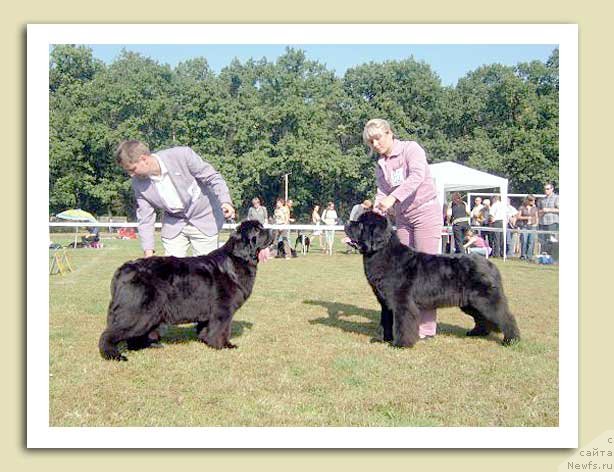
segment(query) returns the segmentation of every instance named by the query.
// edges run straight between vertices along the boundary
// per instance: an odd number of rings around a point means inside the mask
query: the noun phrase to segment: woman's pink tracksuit
[[[396,217],[397,235],[402,243],[424,253],[437,254],[439,250],[443,221],[442,208],[438,201],[435,185],[430,173],[425,153],[420,145],[412,141],[401,141],[394,138],[392,150],[389,156],[382,156],[378,161],[376,169],[376,177],[377,189],[376,204],[386,196],[393,195],[398,201],[394,207]],[[420,338],[436,335],[436,310],[422,310],[419,331]]]

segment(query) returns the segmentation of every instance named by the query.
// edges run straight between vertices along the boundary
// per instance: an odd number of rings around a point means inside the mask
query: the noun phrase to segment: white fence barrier
[[[292,232],[299,231],[328,231],[332,230],[339,231],[344,231],[344,225],[324,225],[302,224],[281,225],[271,224],[264,224],[265,228],[272,229],[288,230]],[[50,222],[48,227],[88,227],[115,228],[138,227],[138,223],[134,222],[115,223],[60,222]],[[558,235],[559,231],[551,231],[515,228],[510,230],[513,233],[551,234]],[[503,228],[499,228],[479,226],[471,226],[473,230],[489,232],[501,232],[506,231],[509,229]],[[231,224],[227,223],[223,225],[223,229],[230,230],[235,229],[238,225],[238,223]],[[442,235],[451,234],[451,226],[443,226]],[[155,228],[161,228],[161,223],[155,223]]]

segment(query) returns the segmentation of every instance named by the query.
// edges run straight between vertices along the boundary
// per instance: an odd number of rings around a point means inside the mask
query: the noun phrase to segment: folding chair
[[[53,275],[58,273],[63,276],[65,272],[69,272],[73,270],[64,247],[59,249],[55,249],[51,254],[50,268],[49,275]]]

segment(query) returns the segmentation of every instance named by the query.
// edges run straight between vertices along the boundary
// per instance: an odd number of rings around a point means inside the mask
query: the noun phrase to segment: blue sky
[[[134,44],[118,45],[98,45],[87,45],[93,50],[94,56],[108,64],[115,59],[123,48],[140,53],[163,64],[167,64],[174,67],[180,62],[197,57],[205,57],[216,74],[236,57],[243,63],[249,58],[260,59],[265,56],[269,61],[274,61],[283,54],[286,46],[304,50],[308,58],[326,65],[327,69],[335,71],[338,76],[342,76],[348,68],[371,61],[378,62],[408,58],[413,55],[416,60],[426,62],[440,77],[444,85],[456,85],[457,81],[467,73],[485,64],[499,63],[506,65],[513,65],[534,60],[545,62],[558,45],[515,45],[511,44],[483,45],[463,45],[459,44],[445,45],[375,45],[369,44],[335,45],[259,45],[255,44],[237,45],[186,45],[182,44],[162,45],[138,45]]]

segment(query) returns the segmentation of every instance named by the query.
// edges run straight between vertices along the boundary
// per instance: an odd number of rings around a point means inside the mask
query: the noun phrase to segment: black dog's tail
[[[109,303],[107,314],[107,326],[100,337],[98,345],[101,356],[105,359],[110,359],[126,361],[128,359],[121,354],[118,348],[119,341],[123,338],[118,337],[118,329],[116,319],[121,306],[122,294],[125,290],[126,284],[124,280],[119,279],[133,278],[135,274],[130,271],[126,270],[125,266],[121,266],[115,273],[112,279],[110,290],[111,294],[111,299]]]
[[[507,297],[503,291],[502,277],[498,268],[490,261],[488,261],[493,271],[497,285],[500,289],[501,302],[500,306],[503,313],[500,314],[500,329],[504,335],[503,344],[508,345],[520,341],[520,332],[515,317],[510,311]]]
[[[505,299],[504,304],[505,314],[502,321],[501,325],[501,329],[504,335],[503,344],[505,345],[509,345],[514,343],[520,341],[520,332],[516,320],[514,316],[509,309],[507,302]]]
[[[508,300],[503,288],[503,284],[501,274],[497,266],[489,260],[482,257],[475,257],[473,260],[479,269],[475,271],[484,274],[483,283],[490,286],[491,297],[494,297],[496,309],[495,318],[486,320],[492,325],[488,328],[498,332],[503,332],[504,337],[503,344],[508,345],[516,342],[520,340],[520,332],[516,320],[509,307]]]

